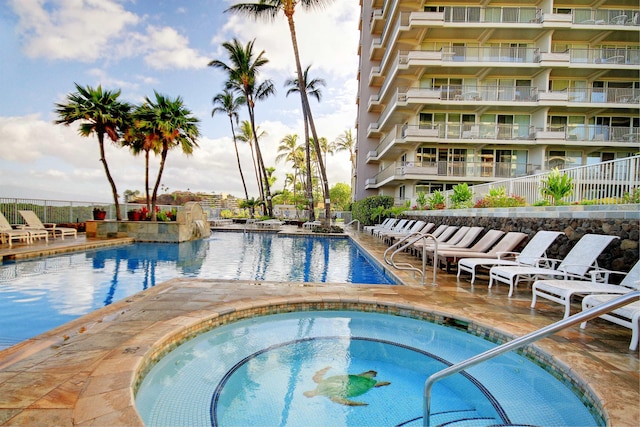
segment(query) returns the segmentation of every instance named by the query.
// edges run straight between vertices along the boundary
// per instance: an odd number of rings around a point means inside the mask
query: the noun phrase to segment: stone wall
[[[619,271],[629,271],[639,258],[639,221],[635,219],[603,219],[595,218],[519,217],[515,215],[507,217],[457,216],[443,216],[441,211],[438,215],[428,216],[429,211],[424,211],[423,216],[414,211],[406,218],[415,219],[421,219],[438,225],[442,224],[462,226],[483,226],[486,232],[491,229],[499,229],[507,232],[514,231],[527,233],[531,237],[539,230],[563,231],[565,235],[559,237],[549,249],[547,253],[549,258],[563,259],[577,241],[585,234],[603,234],[619,236],[620,240],[613,241],[598,259],[598,265],[603,268]]]

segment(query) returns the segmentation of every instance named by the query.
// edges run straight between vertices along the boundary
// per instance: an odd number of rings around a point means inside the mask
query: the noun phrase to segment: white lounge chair
[[[374,236],[378,236],[380,232],[392,230],[393,231],[399,231],[405,227],[409,220],[405,219],[400,219],[392,225],[390,229],[374,229],[373,228],[372,233]]]
[[[477,268],[480,267],[488,269],[493,266],[502,265],[508,266],[527,265],[538,265],[539,260],[546,256],[546,251],[556,238],[560,235],[565,233],[554,231],[542,231],[538,231],[522,250],[520,253],[512,252],[512,249],[500,251],[485,257],[475,258],[464,257],[458,261],[458,271],[457,276],[459,280],[462,271],[471,273],[471,283],[473,286],[476,276]]]
[[[570,316],[571,300],[572,296],[577,295],[600,294],[622,294],[627,293],[633,290],[640,290],[640,261],[638,261],[628,273],[597,269],[589,272],[592,279],[591,281],[572,280],[541,280],[535,281],[532,287],[532,299],[531,308],[535,307],[538,297],[559,303],[565,307],[564,318]],[[619,274],[626,275],[620,284],[608,284],[609,275]],[[599,281],[603,279],[604,283]]]
[[[522,277],[526,278],[530,281],[536,280],[542,278],[585,279],[590,269],[597,267],[597,258],[612,241],[620,237],[615,236],[592,234],[587,234],[579,240],[562,261],[545,258],[539,261],[550,263],[550,267],[522,266],[495,266],[490,269],[489,288],[491,288],[494,281],[502,282],[507,284],[511,287],[508,296],[511,297],[514,289]]]
[[[609,313],[598,316],[613,323],[632,329],[632,336],[628,350],[634,351],[638,349],[640,333],[640,300],[639,300],[613,310]],[[587,295],[582,301],[582,309],[586,310],[609,301],[620,295],[593,294],[595,295]],[[579,325],[582,329],[586,328],[586,320]]]
[[[485,258],[495,256],[497,259],[498,253],[510,251],[514,249],[527,237],[526,233],[516,232],[512,232],[506,233],[500,230],[489,230],[479,241],[470,248],[454,249],[444,249],[438,252],[439,263],[445,263],[448,271],[451,264],[457,263],[460,259],[477,258]]]
[[[384,231],[379,233],[379,237],[386,241],[393,238],[398,237],[403,237],[411,233],[419,231],[426,225],[425,221],[419,220],[413,222],[410,226],[406,226],[402,230],[396,231]]]
[[[384,240],[385,236],[389,233],[400,233],[402,234],[410,232],[410,231],[414,225],[417,221],[415,220],[408,220],[404,225],[394,230],[384,231],[386,230],[381,230],[376,233],[377,237]]]
[[[43,223],[33,211],[27,210],[19,210],[20,214],[26,222],[26,226],[22,226],[21,228],[31,232],[37,230],[44,230],[49,233],[53,237],[60,236],[63,241],[65,236],[74,236],[77,240],[77,229],[66,227],[57,227],[57,224],[51,223]]]
[[[0,211],[0,243],[7,243],[11,249],[13,241],[23,241],[27,243],[31,243],[31,235],[28,231],[24,230],[15,230]]]
[[[386,218],[382,223],[368,226],[364,226],[363,229],[364,231],[372,234],[374,229],[379,228],[390,229],[397,221],[396,219],[392,218]]]

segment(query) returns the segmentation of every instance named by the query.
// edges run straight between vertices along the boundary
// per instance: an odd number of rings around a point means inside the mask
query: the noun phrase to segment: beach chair
[[[382,238],[385,242],[396,237],[403,237],[414,232],[420,231],[425,225],[425,221],[420,220],[414,221],[411,225],[405,226],[402,230],[396,231],[383,231],[379,233],[378,237]]]
[[[497,251],[484,257],[465,257],[458,260],[458,268],[457,277],[460,278],[461,272],[465,271],[471,274],[471,283],[473,286],[476,276],[477,268],[481,267],[488,269],[493,266],[502,265],[508,266],[527,265],[538,265],[540,259],[546,258],[546,252],[549,247],[556,239],[560,235],[565,233],[554,231],[546,231],[538,231],[522,250],[518,253],[507,250]]]
[[[369,233],[372,234],[374,229],[379,228],[381,228],[390,229],[391,227],[397,220],[393,218],[386,218],[382,223],[368,226],[364,226],[363,229],[364,231]]]
[[[563,260],[544,259],[539,261],[547,262],[550,267],[528,266],[495,266],[490,269],[489,288],[491,288],[494,281],[506,283],[510,288],[508,296],[511,297],[514,289],[521,278],[526,278],[529,282],[543,278],[552,278],[556,277],[564,279],[586,279],[590,269],[597,268],[597,258],[612,241],[620,238],[616,236],[588,234],[581,238],[569,252]]]
[[[608,313],[598,316],[603,319],[624,327],[632,329],[632,336],[628,350],[634,351],[638,349],[640,330],[640,300],[639,300],[613,310]],[[582,309],[583,311],[609,301],[620,295],[602,294],[586,295],[582,301]],[[579,326],[583,329],[586,328],[587,323],[586,321]]]
[[[3,214],[0,211],[0,243],[7,243],[11,249],[13,241],[23,241],[27,243],[31,243],[34,236],[40,236],[43,232],[37,232],[32,235],[28,230],[22,230],[14,229]],[[48,233],[44,232],[44,238],[48,240]]]
[[[66,227],[57,227],[57,225],[53,223],[43,223],[33,211],[27,210],[19,210],[20,214],[26,222],[26,226],[21,226],[22,229],[32,232],[36,230],[45,231],[49,233],[54,238],[59,235],[63,241],[65,236],[72,236],[77,239],[77,229]]]
[[[628,273],[597,269],[590,271],[591,281],[571,280],[541,280],[535,281],[532,287],[532,299],[531,308],[535,308],[538,297],[559,303],[565,307],[564,318],[569,317],[571,305],[571,298],[575,295],[602,294],[622,294],[630,292],[633,290],[640,290],[640,261],[638,261]],[[624,279],[618,284],[609,284],[609,277],[612,275],[625,275]]]
[[[403,229],[409,221],[410,220],[404,219],[400,219],[392,225],[389,229],[383,228],[376,228],[371,231],[374,236],[378,236],[381,232],[390,230],[393,231],[399,231]]]

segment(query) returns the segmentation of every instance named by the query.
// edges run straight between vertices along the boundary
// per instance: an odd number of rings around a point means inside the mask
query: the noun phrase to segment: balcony
[[[514,47],[505,46],[471,47],[455,46],[450,50],[443,50],[441,53],[443,62],[479,62],[502,63],[520,63],[537,64],[540,60],[540,52],[539,48]]]
[[[626,26],[635,26],[640,25],[640,20],[638,17],[639,11],[630,9],[626,10],[614,9],[574,9],[572,17],[572,23],[576,25],[603,25]]]
[[[491,7],[483,8],[475,6],[462,6],[460,7],[446,7],[444,10],[444,18],[445,22],[458,22],[471,23],[475,22],[488,23],[535,23],[540,22],[540,10],[532,7]]]
[[[530,102],[537,101],[538,91],[537,87],[478,86],[447,85],[440,87],[439,94],[439,99],[449,101],[460,101],[464,102],[471,101],[480,101],[485,102],[489,101],[520,102]]]
[[[536,165],[525,163],[481,161],[476,162],[470,161],[435,161],[433,162],[394,162],[381,171],[373,178],[369,188],[378,188],[395,180],[414,180],[437,179],[441,180],[450,178],[454,179],[463,178],[467,180],[474,180],[483,181],[501,178],[515,178],[532,174],[534,170],[540,169],[540,165]]]
[[[569,49],[570,63],[574,65],[577,64],[598,64],[607,67],[616,66],[631,65],[635,66],[640,65],[640,50],[623,47],[618,48],[606,48],[584,49]]]
[[[640,89],[632,88],[586,88],[582,89],[575,88],[563,91],[567,97],[567,101],[571,103],[607,103],[630,104],[640,104]]]
[[[640,140],[640,127],[634,127],[591,125],[570,125],[565,128],[563,137],[568,141],[584,143],[593,142],[600,144],[604,142],[613,143],[622,143],[618,146],[623,146],[626,144],[632,144],[637,150],[637,145]]]

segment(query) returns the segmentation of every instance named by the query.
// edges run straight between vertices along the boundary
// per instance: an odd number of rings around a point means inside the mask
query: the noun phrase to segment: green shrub
[[[437,190],[436,190],[429,196],[428,201],[429,209],[444,209],[446,206],[446,199],[444,195],[441,191]]]
[[[472,200],[473,194],[467,183],[462,183],[454,186],[452,195],[450,196],[450,200],[452,204],[450,208],[454,209],[468,208],[473,205]]]
[[[623,196],[623,203],[640,203],[640,187],[637,187],[630,192],[632,193],[626,192]]]
[[[358,220],[362,226],[374,224],[375,219],[372,219],[372,215],[377,207],[381,205],[385,209],[390,209],[393,205],[394,199],[390,196],[371,196],[352,203],[352,216],[354,220]],[[383,214],[380,220],[385,215]]]
[[[540,189],[542,196],[547,198],[551,201],[552,205],[561,205],[562,203],[561,199],[570,195],[573,191],[573,178],[571,178],[565,174],[561,174],[558,168],[554,168],[547,177],[541,180],[542,187]]]
[[[489,195],[478,201],[476,203],[474,206],[476,208],[484,208],[507,207],[521,207],[526,206],[526,201],[523,197],[513,194],[507,197],[506,193],[496,192],[497,195],[491,195],[491,190]]]
[[[428,202],[426,194],[423,192],[418,192],[417,194],[416,201],[417,209],[423,210],[427,206]]]

